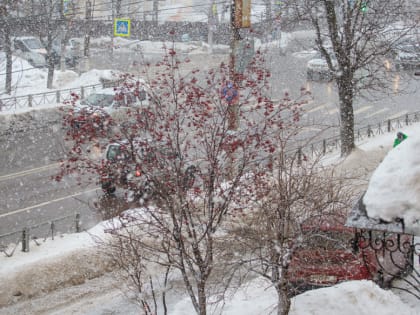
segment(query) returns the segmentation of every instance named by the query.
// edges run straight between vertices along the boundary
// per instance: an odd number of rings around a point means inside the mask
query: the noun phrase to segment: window
[[[24,40],[25,45],[30,49],[38,49],[45,48],[41,45],[43,44],[36,38],[29,38]]]

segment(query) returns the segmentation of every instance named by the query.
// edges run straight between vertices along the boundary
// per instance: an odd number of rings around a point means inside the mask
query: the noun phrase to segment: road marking
[[[376,115],[380,114],[384,112],[389,111],[389,108],[383,108],[380,110],[365,116],[365,118],[369,118]]]
[[[327,111],[329,115],[331,115],[336,113],[340,110],[337,108],[333,108],[335,109],[327,110]]]
[[[53,164],[47,165],[41,167],[27,170],[15,173],[0,176],[0,181],[8,180],[9,179],[23,176],[37,172],[46,170],[60,165],[62,163],[57,163]]]
[[[354,112],[355,115],[358,114],[362,113],[368,110],[373,107],[372,105],[369,105],[362,107],[355,111]]]
[[[305,126],[307,127],[303,127],[302,129],[303,131],[307,131],[311,132],[313,131],[318,132],[323,130],[323,128],[319,127]]]
[[[307,111],[307,113],[310,113],[318,111],[322,109],[326,108],[327,103],[323,103],[325,104],[318,105],[318,106]]]
[[[83,191],[67,196],[59,198],[45,202],[35,205],[20,209],[9,212],[4,214],[0,214],[0,218],[6,217],[7,216],[12,215],[31,210],[32,209],[41,207],[60,201],[80,195],[94,191],[95,191],[99,188],[96,188],[84,191]]]

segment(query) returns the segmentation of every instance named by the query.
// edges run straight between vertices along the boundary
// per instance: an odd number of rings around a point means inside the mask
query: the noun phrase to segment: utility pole
[[[217,6],[214,2],[214,0],[212,0],[211,3],[209,10],[208,25],[208,40],[209,50],[209,54],[212,54],[213,52],[213,34],[214,30],[216,27],[216,20],[217,10]]]
[[[235,21],[235,16],[240,13],[237,12],[237,7],[236,5],[238,1],[234,0],[231,6],[231,17],[230,21],[231,31],[230,38],[231,36],[230,45],[229,76],[235,90],[237,91],[238,85],[237,75],[235,69],[235,64],[236,58],[235,54],[236,52],[236,48],[241,38],[240,36],[239,29]],[[228,126],[229,130],[236,130],[238,125],[237,121],[238,119],[238,103],[237,105],[238,100],[234,100],[229,106],[229,117]]]
[[[85,31],[83,49],[83,56],[81,56],[81,64],[79,64],[79,71],[81,72],[88,71],[89,67],[89,53],[90,40],[91,30],[92,8],[92,4],[90,0],[85,1]],[[81,50],[78,45],[75,53],[79,56],[81,55]]]
[[[230,47],[229,70],[229,74],[230,80],[233,85],[233,89],[238,93],[238,85],[239,87],[238,75],[236,72],[236,62],[237,54],[239,50],[237,48],[241,39],[239,31],[241,26],[240,22],[242,19],[242,0],[233,0],[231,7],[231,17],[230,21],[231,33]],[[236,130],[238,126],[238,102],[240,98],[236,97],[228,104],[229,108],[229,117],[228,126],[229,130]]]
[[[60,14],[62,33],[61,31],[60,46],[60,70],[65,72],[66,68],[66,61],[65,63],[66,49],[65,41],[66,39],[66,28],[65,24],[66,22],[64,10],[64,0],[61,0],[60,6]]]
[[[90,35],[91,31],[91,24],[92,12],[91,1],[89,0],[86,1],[85,16],[85,30],[84,47],[84,51],[83,56],[88,59],[89,55]]]
[[[227,101],[228,125],[228,129],[233,132],[237,130],[239,125],[239,117],[240,83],[241,77],[249,61],[250,53],[245,54],[246,50],[249,50],[248,46],[252,47],[252,56],[253,54],[253,43],[251,46],[242,39],[240,33],[241,28],[250,28],[251,0],[233,0],[231,8],[230,26],[231,30],[230,50],[229,67],[229,81],[222,91],[223,95]],[[232,177],[234,173],[234,152],[228,152],[230,164],[229,176]]]
[[[272,35],[273,29],[272,10],[271,4],[271,0],[265,0],[265,5],[266,7],[265,12],[266,10],[266,15],[265,19],[267,24],[266,32],[267,30],[266,37],[269,42],[270,40],[270,36]]]
[[[153,13],[152,20],[156,26],[157,24],[158,26],[158,9],[159,3],[158,5],[159,0],[153,0]]]

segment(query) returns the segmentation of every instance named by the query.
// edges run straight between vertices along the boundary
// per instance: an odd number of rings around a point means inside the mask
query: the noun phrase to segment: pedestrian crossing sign
[[[118,18],[114,19],[114,36],[130,37],[130,19],[127,19]]]

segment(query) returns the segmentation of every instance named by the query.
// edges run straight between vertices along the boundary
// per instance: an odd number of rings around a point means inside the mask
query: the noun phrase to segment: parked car
[[[392,280],[410,268],[410,264],[402,252],[396,253],[395,248],[390,248],[394,252],[384,249],[377,251],[368,244],[369,240],[358,238],[355,229],[347,227],[339,222],[317,222],[317,225],[307,225],[303,228],[307,238],[305,245],[297,249],[293,256],[287,271],[290,282],[292,295],[298,294],[311,289],[334,285],[344,281],[365,279],[374,281],[383,287],[388,287]],[[397,244],[397,238],[409,241],[409,236],[405,235],[389,234],[385,237],[389,244]]]
[[[395,57],[394,61],[396,70],[405,69],[413,69],[420,68],[420,44],[412,42],[404,42],[396,47],[395,52]]]
[[[47,63],[46,62],[46,57],[47,51],[38,38],[31,36],[25,36],[23,37],[15,37],[13,40],[13,46],[14,54],[26,60],[33,66],[39,68],[46,67]]]
[[[128,112],[129,110],[139,108],[147,104],[147,92],[142,88],[136,96],[132,91],[123,92],[112,88],[102,88],[93,92],[85,98],[76,103],[73,109],[73,115],[69,116],[71,117],[70,126],[73,128],[82,128],[84,124],[91,123],[95,124],[97,128],[103,128],[106,118],[110,117],[117,122],[129,121]]]
[[[70,67],[74,67],[78,64],[81,54],[81,47],[80,43],[77,39],[73,38],[70,38],[65,44],[65,60],[66,64]],[[60,63],[61,55],[61,46],[62,46],[60,37],[58,38],[53,41],[52,46],[52,54],[54,61],[54,63],[58,64]]]
[[[355,252],[351,245],[351,241],[354,237],[354,230],[338,224],[334,225],[326,224],[322,226],[305,227],[309,239],[305,244],[305,246],[298,249],[292,259],[287,272],[292,287],[292,291],[296,294],[315,288],[334,285],[340,282],[352,280],[372,279],[377,267],[372,253],[361,251]]]
[[[307,62],[307,79],[309,80],[322,81],[329,81],[333,79],[333,73],[330,69],[325,59],[322,55],[321,53],[317,53],[314,57]],[[337,61],[334,57],[331,57],[332,64],[335,69],[338,66]]]

